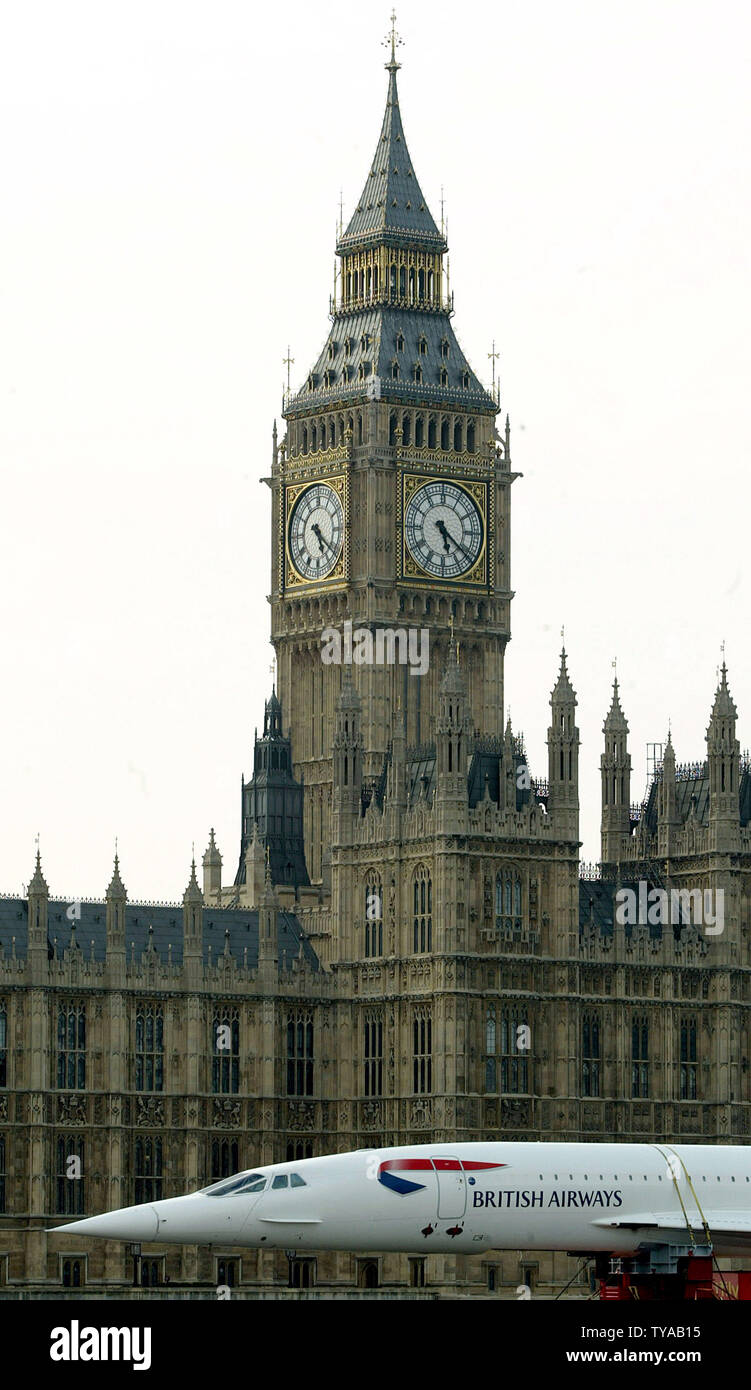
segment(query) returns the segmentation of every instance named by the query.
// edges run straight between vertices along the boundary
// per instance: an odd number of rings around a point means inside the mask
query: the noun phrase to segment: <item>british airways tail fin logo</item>
[[[400,1175],[405,1172],[427,1174],[452,1172],[473,1172],[504,1168],[509,1165],[499,1163],[438,1157],[434,1159],[426,1158],[402,1158],[383,1161],[379,1166],[377,1177],[381,1184],[400,1195],[408,1195],[425,1188],[427,1182],[420,1182]]]

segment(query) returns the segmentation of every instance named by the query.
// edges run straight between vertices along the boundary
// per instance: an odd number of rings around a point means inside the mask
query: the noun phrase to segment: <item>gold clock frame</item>
[[[318,593],[345,583],[349,576],[350,541],[349,491],[347,474],[341,474],[307,478],[284,485],[282,528],[284,544],[283,554],[284,562],[283,588],[285,592],[307,590]],[[319,484],[330,487],[339,497],[343,512],[343,533],[341,553],[332,571],[320,580],[311,579],[301,575],[295,566],[290,552],[289,529],[292,513],[296,502],[301,495]]]
[[[399,579],[452,591],[459,587],[468,587],[487,591],[493,584],[494,490],[491,480],[479,478],[458,478],[452,474],[434,472],[414,473],[402,471],[398,492],[396,524],[397,532],[397,551],[400,561]],[[481,551],[473,566],[465,574],[441,581],[420,566],[413,558],[408,548],[404,523],[407,507],[413,494],[426,484],[431,482],[450,483],[468,496],[480,512],[483,525],[483,542]]]

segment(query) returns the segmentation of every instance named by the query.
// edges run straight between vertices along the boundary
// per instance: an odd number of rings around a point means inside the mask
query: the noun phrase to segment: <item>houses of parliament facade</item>
[[[89,1242],[49,1229],[72,1217],[182,1193],[244,1168],[335,1151],[458,1140],[748,1142],[751,1092],[751,773],[736,736],[737,715],[724,665],[712,698],[702,760],[680,765],[668,737],[643,804],[633,807],[628,729],[616,681],[603,729],[601,864],[585,872],[579,862],[579,732],[566,652],[552,672],[546,777],[533,777],[522,738],[504,719],[504,656],[510,636],[512,454],[510,425],[465,358],[454,331],[445,268],[447,243],[421,192],[401,123],[393,42],[384,120],[361,197],[336,246],[340,266],[325,345],[300,390],[285,399],[283,438],[274,425],[269,484],[272,535],[271,630],[278,672],[242,792],[239,853],[226,870],[213,834],[177,905],[131,903],[118,858],[103,899],[66,903],[49,891],[39,851],[25,898],[0,897],[0,1297],[143,1296],[231,1297],[452,1297],[558,1293],[578,1270],[568,1257],[508,1252],[467,1257],[287,1252]],[[684,893],[678,921],[621,921],[618,894],[642,886]],[[722,930],[707,931],[684,907],[707,896],[725,903]],[[420,675],[402,658],[410,632],[429,636],[429,665]],[[355,633],[347,661],[322,661],[323,632]],[[382,638],[381,660],[369,659],[362,634]]]

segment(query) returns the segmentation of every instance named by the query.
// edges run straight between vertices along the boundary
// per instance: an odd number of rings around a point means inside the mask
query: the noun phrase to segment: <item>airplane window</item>
[[[272,1185],[272,1190],[284,1189],[288,1187],[288,1177],[285,1173],[284,1175],[278,1175],[273,1178]]]
[[[290,1187],[297,1188],[307,1186],[306,1182],[296,1173],[290,1174]]]
[[[252,1174],[238,1175],[220,1182],[201,1191],[205,1194],[218,1197],[237,1194],[262,1191],[266,1184],[266,1178],[259,1174],[253,1172]]]

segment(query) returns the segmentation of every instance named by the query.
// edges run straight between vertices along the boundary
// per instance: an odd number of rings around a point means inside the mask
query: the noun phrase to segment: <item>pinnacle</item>
[[[440,685],[440,694],[466,695],[466,685],[459,661],[459,652],[457,642],[452,632],[448,645],[445,670]]]
[[[39,848],[37,848],[36,855],[35,872],[33,877],[29,884],[29,891],[41,892],[46,894],[48,891],[48,887],[43,875],[41,867],[41,860]]]
[[[727,678],[727,666],[723,659],[720,676],[720,680],[716,692],[711,717],[712,721],[722,718],[737,719],[737,711],[728,687]]]
[[[119,867],[119,857],[116,851],[114,859],[114,865],[112,877],[106,893],[107,898],[126,897],[126,891],[121,879]]]
[[[564,646],[561,652],[561,660],[559,673],[557,681],[552,693],[551,700],[558,702],[562,702],[566,701],[576,703],[576,695],[570,681],[567,669],[566,660],[567,655]]]
[[[603,731],[607,732],[616,730],[620,731],[627,732],[629,727],[620,704],[618,679],[615,678],[613,684],[613,693],[611,706],[603,726]]]

